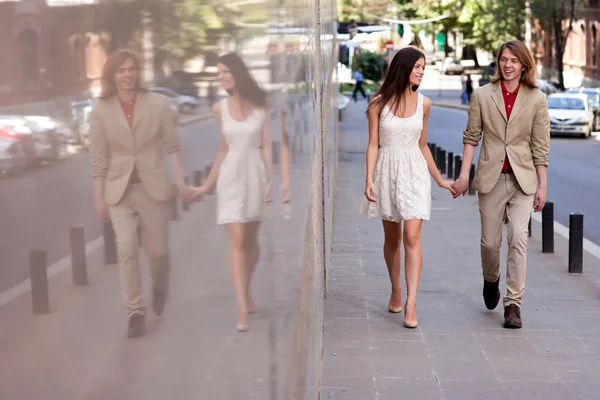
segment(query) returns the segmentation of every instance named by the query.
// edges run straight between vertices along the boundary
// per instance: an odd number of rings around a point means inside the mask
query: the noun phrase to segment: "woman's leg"
[[[384,236],[384,244],[383,248],[384,258],[387,266],[392,288],[392,292],[388,306],[389,311],[394,312],[400,312],[402,308],[402,291],[400,273],[400,250],[402,237],[401,232],[401,223],[393,222],[383,220]]]
[[[421,234],[422,220],[413,219],[404,222],[404,228],[405,266],[405,274],[407,286],[407,298],[405,310],[405,324],[416,326],[417,317],[416,314],[416,301],[418,289],[422,266],[422,257]]]
[[[245,248],[246,244],[245,225],[238,223],[228,224],[228,228],[230,239],[230,249],[229,254],[230,270],[234,287],[236,293],[238,310],[238,320],[237,324],[238,330],[242,331],[247,329],[247,314],[248,308],[247,299],[248,263]]]

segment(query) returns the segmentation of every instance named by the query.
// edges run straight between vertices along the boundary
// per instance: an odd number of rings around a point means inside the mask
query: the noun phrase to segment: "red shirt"
[[[131,101],[127,102],[119,98],[120,104],[130,128],[134,127],[133,126],[135,106],[136,104],[136,97]],[[132,172],[131,181],[136,182],[141,182],[136,168],[134,168]]]
[[[520,86],[520,82],[517,88],[512,93],[508,91],[503,81],[501,81],[501,84],[503,97],[507,119],[508,121],[510,118],[511,112],[514,106],[518,93]],[[503,171],[507,171],[511,170],[510,163],[507,156],[505,156],[504,164],[502,170]]]

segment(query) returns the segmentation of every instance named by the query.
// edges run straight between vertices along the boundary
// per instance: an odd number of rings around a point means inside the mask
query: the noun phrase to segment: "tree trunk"
[[[552,14],[553,27],[554,33],[555,55],[556,66],[557,72],[558,77],[559,89],[564,90],[564,78],[563,74],[564,64],[563,66],[564,47],[562,41],[562,13],[557,13],[555,10]]]

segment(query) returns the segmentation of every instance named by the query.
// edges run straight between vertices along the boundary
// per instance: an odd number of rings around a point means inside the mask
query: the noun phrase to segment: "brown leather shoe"
[[[505,307],[504,316],[505,317],[504,328],[511,329],[518,329],[522,328],[522,322],[520,313],[520,309],[516,304],[511,304]]]
[[[486,307],[490,310],[494,310],[497,306],[500,300],[501,295],[500,293],[499,286],[500,278],[495,282],[487,282],[484,278],[483,292],[483,296]]]
[[[145,329],[145,319],[144,315],[139,314],[135,314],[129,317],[129,321],[127,335],[128,338],[136,338],[144,335]]]

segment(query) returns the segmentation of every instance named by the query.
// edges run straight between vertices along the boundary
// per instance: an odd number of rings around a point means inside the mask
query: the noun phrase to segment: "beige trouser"
[[[119,204],[110,207],[110,214],[116,238],[120,267],[120,274],[122,289],[122,293],[128,316],[136,314],[144,314],[145,309],[142,297],[142,288],[139,263],[138,226],[138,220],[141,226],[142,245],[145,249],[149,265],[153,289],[166,290],[168,283],[170,265],[169,246],[168,241],[170,213],[171,208],[169,202],[159,202],[152,198],[141,183],[132,183]]]
[[[496,282],[500,277],[500,249],[502,241],[502,227],[506,215],[508,219],[508,227],[507,232],[508,248],[506,282],[507,288],[507,294],[503,299],[504,306],[515,304],[520,307],[525,288],[526,272],[526,259],[528,236],[528,224],[533,204],[534,196],[525,194],[521,189],[514,175],[503,173],[493,189],[487,194],[478,193],[481,222],[481,254],[483,274],[484,279],[489,282]]]

